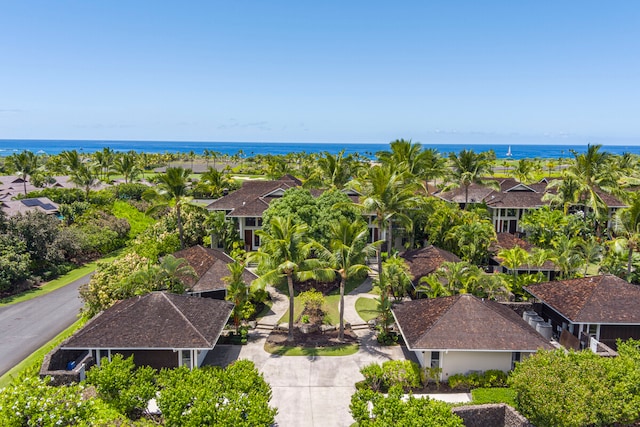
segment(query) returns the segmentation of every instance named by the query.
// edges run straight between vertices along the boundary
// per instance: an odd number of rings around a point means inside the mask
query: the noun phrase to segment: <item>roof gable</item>
[[[640,324],[640,286],[630,284],[622,279],[612,275],[597,276],[536,284],[525,287],[526,291],[549,306],[572,322],[577,323],[609,324],[614,323]]]
[[[169,349],[192,348],[213,348],[231,313],[234,304],[225,301],[159,292],[152,293],[120,301],[94,318],[78,331],[62,345],[62,349],[87,348],[140,349],[143,348]]]
[[[493,301],[481,299],[468,294],[447,297],[410,301],[397,305],[392,311],[410,350],[464,350],[507,351],[534,351],[540,348],[551,348],[550,344],[511,309]]]

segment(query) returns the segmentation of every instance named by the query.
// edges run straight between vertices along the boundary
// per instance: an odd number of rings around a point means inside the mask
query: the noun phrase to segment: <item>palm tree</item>
[[[166,169],[165,173],[157,176],[159,191],[160,194],[166,196],[170,199],[175,200],[176,218],[179,232],[179,236],[182,250],[184,247],[184,236],[181,212],[181,205],[184,202],[189,190],[188,181],[191,170],[180,167],[171,167]]]
[[[527,251],[519,246],[508,249],[503,249],[498,252],[497,256],[500,260],[502,265],[511,271],[512,275],[511,289],[515,289],[518,281],[518,269],[528,261],[529,255]]]
[[[602,258],[603,247],[602,247],[595,236],[590,236],[590,239],[582,240],[579,244],[579,251],[582,256],[582,260],[584,264],[584,276],[587,276],[588,272],[588,268],[590,264],[594,263],[598,263]]]
[[[616,169],[611,162],[611,156],[609,153],[600,151],[601,145],[588,145],[586,153],[579,154],[573,151],[574,158],[573,162],[565,171],[565,177],[569,177],[575,179],[580,189],[579,193],[585,205],[593,210],[596,216],[596,221],[607,216],[607,206],[602,197],[598,194],[598,190],[613,191],[617,190],[617,180],[618,174]]]
[[[534,180],[535,168],[535,164],[531,160],[525,159],[520,159],[513,170],[511,172],[513,175],[519,182],[527,184]]]
[[[335,188],[342,189],[351,180],[354,170],[353,165],[354,161],[352,155],[344,156],[345,150],[343,149],[334,156],[328,152],[324,152],[322,156],[317,160],[316,167],[316,172],[310,177],[309,182],[313,184],[319,183],[323,186],[327,186],[330,188]]]
[[[26,183],[29,176],[30,176],[36,171],[37,167],[37,156],[33,153],[29,151],[25,150],[18,154],[14,154],[9,157],[9,161],[12,167],[16,170],[18,175],[23,179],[24,193],[26,197],[27,192]]]
[[[496,235],[495,230],[491,222],[484,220],[465,223],[455,226],[447,233],[446,240],[455,243],[455,251],[462,259],[471,263],[479,264],[487,259],[488,249],[492,242],[496,240]]]
[[[262,244],[258,252],[254,252],[249,255],[249,260],[255,260],[259,261],[258,271],[263,274],[252,283],[256,285],[276,284],[279,280],[286,278],[289,292],[289,324],[287,341],[291,342],[295,339],[293,334],[294,320],[294,280],[305,281],[319,276],[312,269],[321,267],[319,259],[311,259],[312,242],[310,243],[307,236],[308,228],[306,224],[294,224],[290,216],[286,218],[275,217],[271,219],[269,232],[263,229],[255,232],[261,239]],[[326,270],[319,268],[320,275],[326,274]]]
[[[554,251],[553,262],[560,268],[563,278],[567,279],[574,277],[576,271],[582,263],[582,257],[580,251],[579,252],[580,239],[575,237],[572,238],[566,235],[562,235],[553,241]]]
[[[416,199],[414,183],[407,183],[402,174],[387,166],[376,165],[369,169],[367,173],[363,178],[351,181],[351,186],[362,195],[360,203],[355,205],[365,213],[374,213],[377,226],[379,230],[387,229],[386,237],[387,251],[391,251],[393,247],[393,240],[392,231],[394,218],[401,218],[408,222],[410,218],[403,212],[409,208]],[[377,259],[378,271],[382,273],[382,262],[381,253],[379,249]]]
[[[98,151],[93,154],[94,158],[97,165],[100,169],[100,178],[104,180],[105,178],[108,182],[115,157],[114,151],[108,147],[104,147],[102,151]]]
[[[139,175],[141,171],[139,167],[138,168],[137,153],[134,151],[129,151],[129,152],[121,154],[117,156],[114,162],[114,170],[118,173],[124,176],[125,183],[129,183],[132,179],[133,180]]]
[[[226,264],[231,274],[222,279],[227,283],[227,290],[226,299],[234,303],[234,307],[232,313],[234,320],[235,329],[237,334],[239,329],[240,321],[246,311],[246,306],[250,299],[249,296],[249,286],[244,282],[243,277],[244,269],[245,267],[243,262],[237,259],[232,263]]]
[[[640,249],[640,193],[635,193],[630,200],[630,205],[626,208],[619,210],[614,218],[613,227],[615,233],[619,236],[616,240],[618,244],[624,246],[628,251],[627,272],[627,276],[630,275],[632,267],[633,253]]]
[[[542,201],[546,202],[548,201],[551,206],[562,206],[565,215],[569,214],[569,207],[578,203],[582,190],[582,188],[577,179],[571,176],[566,176],[565,178],[551,181],[546,187],[546,191],[556,189],[556,192],[548,192],[543,195]]]
[[[443,285],[439,278],[435,275],[429,274],[431,275],[423,276],[420,280],[421,285],[416,289],[416,294],[424,294],[428,298],[435,298],[448,296],[452,295],[449,289]]]
[[[216,169],[210,166],[205,173],[201,174],[200,181],[196,187],[197,192],[207,195],[209,197],[219,197],[222,193],[224,188],[231,184],[227,174]]]
[[[491,151],[487,152],[476,153],[472,150],[462,150],[459,154],[450,153],[449,158],[452,168],[452,181],[446,188],[463,187],[465,192],[465,209],[468,205],[468,188],[472,183],[483,185],[494,189],[499,190],[499,183],[494,180],[489,180],[482,178],[492,173],[492,164],[495,159],[495,155]]]
[[[84,189],[86,197],[88,201],[90,190],[91,188],[96,186],[98,182],[95,175],[90,167],[83,163],[79,163],[75,168],[70,171],[71,175],[70,177],[70,181],[75,184],[75,185]]]
[[[344,336],[344,290],[346,282],[352,277],[360,273],[369,271],[369,267],[364,264],[366,257],[371,256],[375,253],[375,245],[367,243],[368,237],[368,226],[363,222],[350,222],[345,217],[339,221],[331,222],[329,230],[329,243],[327,247],[314,242],[314,249],[321,260],[340,277],[339,326],[339,339],[342,340]]]

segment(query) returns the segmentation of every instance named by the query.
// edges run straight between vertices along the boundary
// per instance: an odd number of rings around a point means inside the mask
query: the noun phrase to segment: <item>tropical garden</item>
[[[231,321],[236,332],[254,315],[267,285],[272,285],[288,297],[286,343],[295,344],[295,325],[312,319],[336,325],[337,340],[343,342],[348,331],[344,317],[344,295],[371,276],[376,299],[362,306],[361,317],[374,317],[380,343],[393,344],[399,339],[392,329],[391,307],[404,298],[433,298],[463,293],[500,300],[526,300],[525,286],[549,279],[538,273],[522,272],[522,265],[537,266],[552,262],[560,280],[605,272],[640,285],[640,198],[635,188],[640,178],[637,155],[613,156],[596,145],[561,161],[521,160],[498,168],[494,153],[469,150],[446,154],[410,141],[396,140],[372,159],[358,155],[319,153],[292,153],[285,156],[230,156],[214,152],[176,154],[118,153],[106,148],[90,155],[71,151],[52,156],[35,155],[27,151],[0,159],[0,174],[20,176],[40,189],[28,193],[26,183],[19,197],[47,197],[60,205],[60,218],[33,212],[0,219],[0,295],[16,294],[116,250],[116,261],[100,263],[91,281],[80,290],[87,320],[119,300],[157,290],[184,293],[184,280],[195,273],[186,263],[170,254],[196,244],[217,246],[234,257],[227,276],[228,296],[236,305]],[[632,409],[639,392],[631,385],[638,370],[637,342],[622,346],[620,364],[600,365],[581,356],[544,353],[520,364],[509,381],[519,409],[542,425],[577,425],[540,411],[536,405],[547,405],[530,397],[545,394],[534,387],[547,387],[556,369],[596,369],[607,387],[619,380],[626,387],[602,398],[620,403],[619,417],[606,408],[597,408],[586,424],[625,422],[638,416]],[[66,403],[91,390],[99,398],[92,407],[59,405],[59,420],[81,419],[90,424],[105,419],[128,419],[143,423],[142,408],[115,395],[104,382],[126,380],[89,374],[87,384],[53,391],[34,378],[0,392],[0,419],[7,425],[23,425],[25,418],[10,418],[5,404],[28,388],[43,401],[50,397]],[[230,193],[248,179],[276,179],[288,173],[303,181],[300,187],[288,189],[264,211],[259,250],[246,253],[236,225],[221,212],[208,212],[197,199],[215,199]],[[498,189],[500,179],[509,177],[527,185],[547,179],[546,206],[531,210],[521,217],[522,237],[533,249],[518,248],[496,249],[497,235],[486,204],[470,202],[469,191],[476,186]],[[135,392],[144,398],[161,393],[158,403],[170,425],[201,425],[203,417],[217,416],[201,410],[178,389],[186,384],[215,384],[212,390],[222,390],[231,379],[216,369],[193,375],[179,370],[174,373],[129,373]],[[379,390],[359,390],[352,401],[352,413],[365,426],[371,401],[381,423],[401,422],[402,418],[383,418],[390,412],[428,414],[443,425],[459,425],[457,419],[445,417],[439,406],[400,401],[397,384],[389,384],[387,397],[376,396]],[[462,261],[443,263],[434,273],[415,282],[400,252],[432,245],[451,252]],[[254,425],[269,425],[275,412],[267,407],[268,397],[237,410],[228,395],[216,407],[233,419],[255,420]],[[242,374],[251,379],[228,392],[240,397],[261,381],[246,366]],[[464,204],[450,203],[433,194],[456,190],[464,194]],[[251,265],[260,277],[253,283],[243,283],[240,272]],[[68,175],[74,188],[54,188],[55,176]],[[488,273],[492,261],[498,260],[509,271]],[[525,369],[534,369],[539,380],[528,384],[520,379],[535,375]],[[622,202],[623,208],[606,204],[614,198]],[[576,385],[575,390],[585,395],[591,392]],[[202,401],[215,398],[203,391]]]

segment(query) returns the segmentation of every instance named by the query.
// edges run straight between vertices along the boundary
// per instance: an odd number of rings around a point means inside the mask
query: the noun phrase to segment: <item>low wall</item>
[[[59,346],[44,356],[43,363],[39,374],[42,379],[47,376],[51,377],[51,385],[57,386],[66,384],[77,383],[83,379],[83,370],[89,369],[94,363],[93,358],[88,351],[82,350],[61,350]],[[73,370],[67,370],[67,364],[72,361],[76,363]]]
[[[466,427],[535,427],[529,421],[510,406],[505,404],[484,404],[486,405],[463,406],[453,408],[452,412],[462,418]]]

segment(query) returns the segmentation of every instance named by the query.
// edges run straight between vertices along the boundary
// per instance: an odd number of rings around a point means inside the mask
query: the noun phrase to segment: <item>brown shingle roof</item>
[[[49,214],[57,214],[59,211],[59,206],[48,198],[46,197],[41,197],[37,198],[32,198],[17,200],[4,200],[0,202],[0,206],[6,213],[9,217],[30,212],[37,211]]]
[[[177,258],[184,258],[195,271],[198,279],[189,277],[185,278],[184,281],[190,292],[202,292],[226,289],[227,285],[222,279],[231,275],[227,265],[233,263],[233,259],[225,253],[221,251],[197,245],[174,253],[173,256]],[[243,274],[243,279],[246,283],[250,283],[258,277],[245,268]]]
[[[289,175],[285,175],[281,179],[273,181],[263,181],[253,180],[244,182],[241,188],[213,202],[206,208],[210,210],[217,210],[230,211],[229,216],[261,216],[263,211],[266,210],[271,199],[267,195],[279,189],[284,190],[301,185],[299,180]]]
[[[597,276],[535,284],[525,287],[526,291],[552,308],[574,323],[608,324],[613,323],[640,324],[640,286],[630,284],[622,279],[612,275]]]
[[[540,348],[551,349],[550,344],[511,309],[493,301],[480,299],[469,294],[462,294],[448,297],[416,300],[401,303],[393,308],[393,314],[408,346],[412,350],[461,350],[534,351]]]
[[[431,245],[423,248],[407,251],[401,254],[401,257],[406,260],[413,278],[413,282],[414,284],[418,283],[421,278],[432,273],[437,269],[445,262],[459,262],[462,260],[454,254],[445,250],[444,250]]]
[[[534,246],[512,234],[508,233],[497,233],[497,241],[491,245],[490,249],[492,252],[496,252],[502,249],[511,249],[518,246],[527,251],[530,251]]]
[[[225,301],[159,292],[152,293],[120,301],[94,318],[78,331],[62,345],[63,349],[107,348],[118,349],[185,349],[192,348],[209,349],[213,348],[230,315],[234,304]]]

